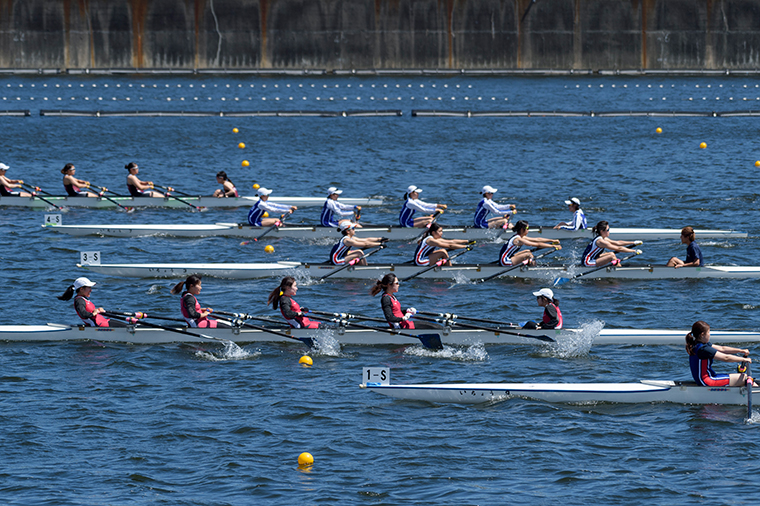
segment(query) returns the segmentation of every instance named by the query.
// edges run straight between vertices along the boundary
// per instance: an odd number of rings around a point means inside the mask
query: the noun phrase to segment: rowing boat
[[[257,237],[265,228],[236,223],[216,223],[212,224],[145,224],[123,225],[65,225],[47,224],[42,226],[54,231],[76,236],[96,235],[114,237],[135,237],[155,235],[182,237],[197,237],[220,236],[250,238]],[[277,237],[299,239],[339,238],[340,236],[335,227],[309,226],[284,226],[270,232],[269,237]],[[618,240],[641,240],[646,241],[668,239],[678,240],[680,236],[680,230],[666,229],[623,228],[610,230]],[[486,229],[467,227],[444,227],[444,233],[448,239],[487,240],[506,239],[512,234],[501,229]],[[356,237],[386,237],[390,240],[413,240],[419,237],[422,231],[416,228],[368,226],[356,229]],[[554,239],[592,239],[590,230],[572,231],[538,227],[532,231],[545,238]],[[697,237],[705,239],[747,238],[747,233],[728,230],[696,230]]]
[[[158,278],[180,278],[191,274],[230,279],[251,279],[291,275],[317,279],[336,271],[341,267],[324,263],[305,263],[281,261],[276,263],[192,263],[102,264],[98,265],[76,264],[81,268],[100,274],[125,277]],[[760,278],[760,266],[714,266],[675,268],[662,265],[648,265],[622,267],[608,267],[589,274],[585,279],[625,279],[632,280],[689,279],[718,278],[729,279]],[[437,267],[422,274],[418,278],[448,280],[459,282],[478,280],[503,271],[504,267],[492,264],[456,264],[451,266]],[[408,263],[404,264],[373,264],[366,266],[351,266],[331,275],[331,279],[378,279],[388,272],[392,272],[402,279],[420,272],[423,268]],[[504,274],[504,278],[538,279],[548,283],[558,277],[568,277],[590,270],[579,266],[542,266],[534,267],[522,266]]]
[[[82,207],[104,209],[113,209],[118,207],[116,203],[126,207],[155,207],[188,208],[186,202],[198,207],[213,208],[223,208],[250,207],[258,201],[258,197],[247,196],[228,198],[218,198],[207,196],[182,196],[178,199],[171,197],[161,198],[120,196],[111,196],[107,199],[100,197],[45,196],[44,199],[60,207]],[[39,209],[46,209],[52,206],[38,197],[3,196],[0,199],[0,207],[23,207]],[[270,197],[269,201],[276,203],[301,207],[323,206],[325,197],[283,197]],[[349,205],[372,206],[378,206],[383,204],[382,199],[359,198],[345,198],[340,201]]]
[[[334,327],[328,330],[292,329],[282,326],[271,329],[298,338],[333,339],[343,345],[403,345],[418,342],[411,336],[419,334],[438,334],[443,344],[451,346],[466,346],[475,344],[494,345],[534,345],[547,343],[530,337],[522,337],[502,332],[456,329],[402,331],[397,335],[375,330]],[[0,326],[0,341],[73,341],[84,340],[144,344],[158,344],[180,342],[201,342],[205,339],[155,328],[139,327],[102,328],[50,323],[46,325],[14,325]],[[601,323],[584,328],[553,330],[503,329],[507,332],[516,332],[536,337],[544,335],[556,340],[558,346],[563,346],[593,342],[593,345],[683,345],[687,330],[639,329],[600,329]],[[187,329],[217,338],[243,343],[274,342],[294,342],[282,336],[247,328],[220,327],[215,329]],[[737,343],[760,343],[760,332],[711,330],[711,341],[718,344]]]
[[[514,398],[521,398],[558,403],[581,404],[606,402],[613,403],[654,403],[747,405],[747,387],[705,387],[689,381],[661,381],[643,380],[636,383],[492,383],[424,384],[395,385],[376,382],[361,383],[360,387],[384,395],[400,399],[441,403],[477,404],[501,401]]]

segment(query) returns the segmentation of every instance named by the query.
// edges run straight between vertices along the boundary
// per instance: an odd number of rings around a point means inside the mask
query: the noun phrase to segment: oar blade
[[[425,348],[437,350],[443,350],[443,345],[439,334],[422,334],[416,336],[421,342]]]
[[[556,340],[546,335],[539,335],[537,336],[529,336],[534,338],[545,342],[556,343]]]
[[[298,338],[295,338],[302,342],[306,345],[311,348],[315,348],[315,341],[310,337],[302,337]]]
[[[559,277],[555,279],[553,283],[553,286],[560,286],[570,281],[570,278],[567,278]]]

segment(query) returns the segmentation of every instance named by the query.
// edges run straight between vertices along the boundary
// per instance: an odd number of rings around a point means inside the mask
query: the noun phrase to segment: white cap
[[[337,194],[340,195],[343,191],[338,189],[337,187],[330,187],[329,189],[328,187],[327,195],[330,196],[333,194]]]
[[[10,167],[3,163],[0,163],[0,170],[8,170]]]
[[[84,277],[80,277],[75,280],[73,284],[74,290],[77,290],[82,287],[91,287],[96,285],[96,283],[89,280],[88,278]]]
[[[494,193],[498,191],[497,189],[492,187],[488,185],[487,185],[483,187],[481,191],[482,194],[489,193]]]
[[[537,292],[533,292],[533,295],[537,297],[542,296],[550,300],[554,300],[554,295],[552,290],[548,288],[543,288]]]
[[[579,199],[575,197],[565,201],[565,204],[568,205],[575,204],[579,206],[580,208],[581,203]]]
[[[348,221],[342,221],[339,226],[339,230],[342,231],[346,230],[350,228],[355,228],[356,224],[352,222]]]
[[[267,196],[269,195],[274,191],[263,187],[261,187],[257,190],[257,194],[260,196]]]
[[[408,194],[414,192],[421,193],[422,191],[423,190],[413,185],[411,185],[407,188],[407,192]]]

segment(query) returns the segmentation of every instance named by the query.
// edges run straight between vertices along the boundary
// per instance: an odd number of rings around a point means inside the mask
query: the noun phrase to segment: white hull
[[[104,225],[69,225],[47,226],[50,230],[76,236],[96,235],[114,237],[136,237],[154,235],[185,237],[227,236],[231,237],[252,238],[258,237],[266,228],[258,227],[235,223],[216,223],[214,224],[192,224],[186,225],[164,224]],[[308,226],[286,226],[268,232],[267,237],[274,238],[314,239],[331,238],[337,239],[341,236],[334,227]],[[507,233],[500,229],[484,229],[465,227],[444,227],[445,238],[452,239],[483,240],[506,239],[511,236],[511,232]],[[641,240],[646,241],[666,239],[680,239],[680,230],[666,229],[611,229],[615,238],[621,240]],[[414,240],[424,232],[420,229],[396,227],[367,227],[357,229],[357,237],[386,237],[391,240]],[[555,239],[591,239],[590,230],[569,231],[538,227],[533,233],[544,238]],[[727,230],[697,230],[696,234],[700,239],[741,238],[747,237],[747,233]]]
[[[297,337],[311,337],[319,340],[320,336],[328,336],[345,345],[398,345],[413,344],[421,342],[413,335],[438,334],[443,344],[450,346],[465,346],[474,344],[495,345],[537,345],[545,343],[536,339],[491,331],[450,329],[434,330],[419,329],[395,335],[374,330],[335,328],[328,330],[291,329],[284,327],[273,329]],[[156,344],[180,342],[202,342],[208,339],[152,328],[98,328],[48,324],[44,325],[20,325],[0,326],[0,341],[65,341],[88,340],[144,344]],[[549,336],[560,345],[593,339],[593,345],[683,345],[687,330],[633,329],[602,329],[598,335],[592,335],[585,329],[537,330],[505,329],[509,331],[536,336]],[[296,342],[285,337],[252,329],[217,328],[213,329],[185,329],[191,332],[207,335],[240,343],[274,342]],[[760,332],[743,332],[712,330],[710,341],[719,344],[760,343]]]
[[[616,403],[654,403],[747,405],[747,389],[743,387],[726,387],[716,388],[699,386],[692,382],[656,381],[642,381],[638,383],[504,383],[421,385],[383,385],[376,383],[367,383],[359,386],[377,393],[400,399],[444,403],[476,404],[506,400],[514,397],[557,403],[582,404],[603,402]]]
[[[190,197],[174,195],[178,198],[198,207],[219,208],[250,207],[258,201],[258,197],[245,196],[234,198],[220,198],[196,196]],[[41,196],[59,207],[81,207],[105,209],[114,209],[118,207],[115,203],[105,198],[94,197]],[[130,197],[108,197],[125,207],[163,207],[192,209],[191,207],[174,198]],[[38,209],[46,209],[51,206],[39,198],[33,197],[9,197],[1,196],[0,201],[0,207],[26,207]],[[275,203],[305,207],[323,206],[325,197],[280,197],[272,196],[269,200]],[[355,198],[357,199],[346,198],[341,200],[344,204],[366,206],[378,206],[383,204],[382,199]]]
[[[252,279],[286,275],[304,275],[316,280],[340,268],[329,264],[303,264],[295,262],[278,262],[274,263],[139,264],[126,264],[76,265],[82,268],[101,274],[126,277],[161,278],[179,278],[192,274],[231,279]],[[609,267],[585,276],[580,279],[633,279],[640,280],[716,278],[731,279],[760,278],[760,266],[718,266],[692,267],[676,269],[664,266],[630,266],[617,268]],[[418,278],[460,281],[481,279],[502,271],[507,268],[488,264],[457,264],[452,266],[436,268],[421,274]],[[423,268],[408,264],[373,264],[346,268],[333,275],[330,279],[380,279],[385,273],[393,272],[401,279],[420,272]],[[573,275],[589,271],[589,269],[578,267],[517,267],[503,277],[538,279],[548,282],[557,277],[569,278]]]

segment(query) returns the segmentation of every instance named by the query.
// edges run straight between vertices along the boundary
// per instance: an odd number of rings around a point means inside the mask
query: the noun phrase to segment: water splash
[[[449,287],[449,289],[459,285],[474,285],[476,281],[470,280],[462,271],[452,272],[452,279],[453,283]]]
[[[753,410],[752,412],[752,416],[749,418],[745,419],[745,423],[749,425],[753,425],[759,423],[760,423],[760,415],[757,411]]]
[[[196,349],[195,356],[202,359],[215,362],[232,361],[244,360],[258,357],[262,354],[259,350],[252,352],[245,350],[232,341],[224,341],[224,349],[218,352],[214,352],[203,349]]]
[[[292,276],[296,281],[299,286],[309,286],[315,284],[320,280],[312,278],[308,272],[304,269],[297,269],[287,269],[284,276]]]
[[[344,356],[341,352],[341,346],[339,341],[335,337],[335,333],[334,329],[317,329],[313,335],[311,336],[314,342],[314,345],[312,351],[315,356],[321,356],[340,357]]]
[[[487,360],[489,356],[483,344],[479,342],[465,348],[461,348],[444,345],[444,350],[435,350],[426,348],[421,345],[410,346],[405,349],[404,354],[421,357],[441,358],[465,362],[483,362]]]
[[[155,294],[160,293],[163,291],[163,286],[162,286],[158,284],[154,284],[149,287],[149,288],[146,293],[146,294],[151,295]]]
[[[578,329],[578,332],[570,333],[563,333],[562,337],[555,343],[549,346],[550,354],[559,358],[574,358],[587,356],[596,337],[598,337],[604,326],[604,321],[596,320],[582,324]]]

